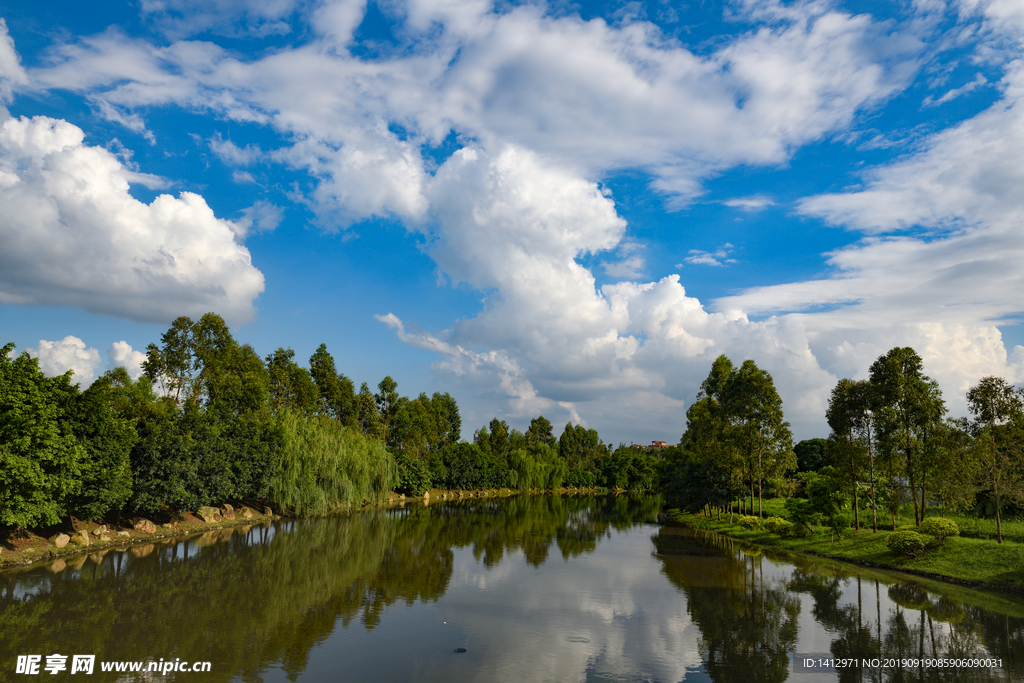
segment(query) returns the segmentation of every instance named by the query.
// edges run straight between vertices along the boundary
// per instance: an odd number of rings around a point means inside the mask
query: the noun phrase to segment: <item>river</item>
[[[768,554],[714,535],[656,523],[658,500],[651,496],[515,496],[368,510],[334,517],[242,527],[7,571],[0,575],[0,680],[169,681],[193,682],[492,681],[696,681],[1024,681],[1024,600],[803,558]],[[167,673],[102,671],[103,667],[151,666]],[[856,666],[823,670],[827,657],[856,661]],[[984,666],[950,668],[959,659]]]

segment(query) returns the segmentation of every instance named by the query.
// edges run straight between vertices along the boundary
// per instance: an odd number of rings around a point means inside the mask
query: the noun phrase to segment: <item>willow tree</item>
[[[975,447],[982,482],[991,488],[995,499],[995,508],[998,543],[1002,542],[1000,509],[1002,497],[1009,495],[1019,497],[1024,491],[1024,467],[1021,462],[1022,458],[1021,440],[1024,436],[1024,404],[1019,393],[1005,379],[989,376],[981,379],[979,384],[968,391],[967,398],[969,409],[974,417]]]

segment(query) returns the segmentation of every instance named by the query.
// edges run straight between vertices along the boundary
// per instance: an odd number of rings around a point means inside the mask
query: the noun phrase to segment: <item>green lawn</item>
[[[790,550],[867,565],[932,576],[976,586],[1024,592],[1024,521],[1005,522],[1003,526],[1004,543],[998,544],[994,539],[995,525],[993,520],[984,520],[963,516],[948,516],[961,528],[961,536],[948,539],[944,545],[931,548],[920,557],[913,559],[897,555],[888,549],[885,541],[892,529],[891,518],[879,519],[879,532],[870,531],[870,510],[861,516],[861,523],[869,526],[857,532],[851,530],[833,538],[827,528],[816,528],[816,533],[801,538],[781,537],[762,529],[745,529],[730,523],[726,515],[721,520],[669,510],[668,516],[689,525],[712,530],[727,536],[763,545],[782,547]],[[765,516],[786,517],[783,499],[764,500]],[[908,515],[897,519],[897,525],[913,524],[912,509]],[[852,512],[845,511],[852,520]]]

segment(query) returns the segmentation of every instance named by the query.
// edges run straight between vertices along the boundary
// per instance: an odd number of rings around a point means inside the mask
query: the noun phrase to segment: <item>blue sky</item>
[[[85,383],[117,363],[132,368],[175,316],[217,311],[263,355],[285,345],[305,359],[323,342],[356,385],[392,375],[405,395],[448,390],[460,401],[467,435],[495,415],[523,429],[536,414],[595,427],[608,442],[678,441],[686,410],[716,355],[753,359],[773,374],[798,439],[825,435],[824,406],[839,377],[865,378],[870,362],[893,346],[913,345],[943,389],[952,415],[964,415],[964,392],[984,374],[1024,380],[1024,335],[1020,332],[1024,148],[1024,5],[1008,0],[881,2],[492,2],[488,0],[303,1],[299,0],[145,0],[129,3],[14,2],[4,3],[0,40],[0,341],[34,353],[51,374],[70,369]]]

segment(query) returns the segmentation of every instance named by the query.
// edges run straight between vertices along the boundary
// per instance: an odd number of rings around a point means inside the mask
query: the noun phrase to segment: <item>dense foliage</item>
[[[237,342],[220,316],[209,312],[197,321],[182,316],[148,349],[142,376],[134,380],[124,367],[108,372],[83,391],[72,383],[72,372],[47,379],[36,359],[7,345],[0,352],[0,527],[35,527],[55,524],[69,515],[90,520],[124,512],[182,511],[229,501],[267,502],[299,515],[320,514],[379,500],[392,490],[418,495],[431,488],[462,489],[497,488],[533,489],[610,487],[650,489],[656,482],[660,458],[642,448],[608,449],[595,430],[568,423],[557,440],[550,422],[540,415],[523,434],[495,417],[470,443],[461,441],[462,421],[456,400],[447,393],[404,397],[391,376],[380,381],[375,394],[365,382],[357,393],[352,380],[339,372],[326,346],[321,344],[310,358],[308,368],[299,365],[292,349],[280,348],[262,358],[251,346]]]

